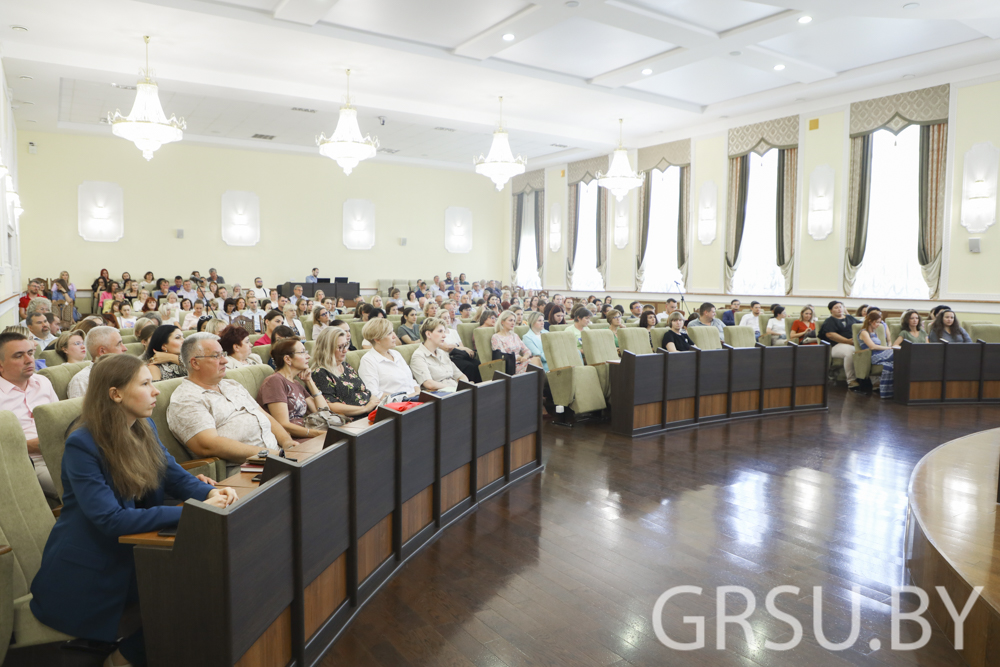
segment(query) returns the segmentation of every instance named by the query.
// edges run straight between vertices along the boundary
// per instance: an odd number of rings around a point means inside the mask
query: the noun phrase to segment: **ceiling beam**
[[[768,71],[788,79],[789,82],[810,83],[836,77],[837,72],[758,46],[749,46],[743,51],[743,55],[733,60],[750,67],[764,71]],[[779,70],[773,69],[778,65],[782,65],[785,69]]]
[[[322,18],[327,15],[332,7],[336,4],[338,0],[282,0],[274,10],[273,15],[275,19],[288,21],[305,25],[314,25]]]
[[[596,6],[586,12],[586,18],[642,35],[681,46],[692,47],[717,41],[720,37],[716,32],[623,0],[608,0],[604,3]]]
[[[482,60],[495,55],[512,45],[555,25],[567,18],[571,14],[562,7],[558,7],[551,4],[537,4],[531,4],[459,45],[451,51],[457,55]],[[509,33],[515,35],[515,40],[511,42],[503,41],[503,35]]]

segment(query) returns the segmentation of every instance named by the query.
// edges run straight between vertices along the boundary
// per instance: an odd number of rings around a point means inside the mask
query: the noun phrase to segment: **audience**
[[[90,330],[85,341],[87,353],[95,363],[105,355],[126,353],[127,349],[122,341],[122,337],[118,329],[108,326],[97,326]],[[87,391],[93,364],[74,374],[68,385],[67,392],[68,399],[83,397]]]
[[[723,326],[722,322],[715,318],[716,309],[713,304],[706,302],[701,305],[698,310],[698,318],[689,322],[688,327],[711,326],[717,328],[720,340],[724,340]]]
[[[495,327],[495,332],[491,339],[491,347],[494,353],[494,357],[497,357],[497,353],[508,360],[508,369],[513,365],[515,374],[520,374],[526,372],[528,363],[531,357],[531,353],[520,337],[514,332],[515,316],[511,311],[504,311],[499,317]],[[589,310],[586,315],[589,322]],[[512,358],[514,363],[509,363]]]
[[[818,344],[813,308],[809,306],[805,306],[801,311],[798,319],[793,322],[791,332],[791,341],[800,344]]]
[[[233,325],[224,328],[219,335],[219,344],[227,355],[227,370],[252,365],[263,365],[263,361],[259,355],[253,352],[249,333],[241,327]]]
[[[442,347],[446,344],[449,328],[444,321],[436,318],[429,318],[424,320],[420,328],[422,343],[413,353],[410,364],[413,376],[422,388],[429,391],[447,390],[454,391],[459,380],[468,382],[468,379],[451,359],[448,352]]]
[[[771,309],[773,317],[768,320],[766,327],[767,334],[771,336],[771,345],[778,345],[787,340],[787,333],[786,326],[784,321],[786,316],[784,307],[776,304]]]
[[[81,330],[72,330],[61,334],[57,340],[54,348],[58,356],[66,363],[78,363],[86,360],[87,352],[85,342],[86,333]]]
[[[941,342],[956,343],[968,343],[972,342],[971,338],[967,332],[962,328],[957,317],[953,311],[949,309],[940,309],[937,313],[928,336],[928,342],[933,343]]]
[[[895,341],[893,341],[893,346],[898,347],[904,339],[912,343],[928,343],[928,334],[923,329],[922,319],[917,311],[911,309],[904,312],[900,320],[901,330]]]
[[[735,326],[735,318],[740,308],[741,302],[737,299],[733,299],[730,303],[730,308],[724,312],[721,319],[724,325],[729,326]]]
[[[182,344],[185,339],[181,330],[175,324],[165,324],[158,327],[154,332],[147,347],[143,358],[147,360],[154,381],[167,380],[185,376],[187,372],[184,366],[179,363]]]
[[[549,370],[542,343],[541,336],[548,333],[544,328],[544,323],[541,312],[533,311],[528,313],[525,318],[525,322],[529,328],[527,332],[522,336],[522,340],[532,356],[539,358],[542,364],[543,370],[547,372]]]
[[[685,322],[683,314],[679,312],[674,312],[667,318],[667,330],[664,335],[662,346],[669,352],[684,352],[690,350],[692,345],[691,341],[687,333],[683,330]]]
[[[740,326],[744,326],[751,327],[754,331],[755,339],[759,339],[761,334],[759,317],[761,312],[761,304],[757,301],[751,301],[751,312],[743,316],[740,322]]]
[[[274,361],[275,371],[262,382],[258,391],[257,400],[270,414],[272,418],[294,438],[307,439],[318,435],[323,431],[305,426],[305,417],[327,407],[326,401],[313,380],[308,365],[310,357],[301,341],[294,339],[285,339],[274,345],[271,351],[271,357]]]
[[[405,344],[411,344],[420,340],[420,335],[417,330],[416,320],[419,312],[413,307],[405,307],[403,313],[402,320],[396,331],[397,338]]]
[[[382,318],[376,318],[366,323],[362,330],[362,336],[371,346],[371,350],[363,356],[359,368],[359,375],[370,391],[375,394],[388,393],[390,401],[419,394],[419,387],[410,369],[399,352],[392,348],[396,347],[397,340],[390,322]]]
[[[879,381],[879,390],[881,398],[885,399],[893,397],[893,347],[883,343],[878,334],[881,322],[881,312],[876,309],[869,309],[859,333],[859,347],[863,350],[872,350],[871,365],[882,365],[882,371]]]
[[[254,344],[259,346],[272,344],[272,335],[277,327],[284,326],[284,318],[281,312],[277,310],[270,310],[264,317],[264,334]]]

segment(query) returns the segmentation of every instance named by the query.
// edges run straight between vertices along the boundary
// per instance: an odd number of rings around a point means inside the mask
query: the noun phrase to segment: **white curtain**
[[[575,291],[595,291],[604,289],[604,283],[600,272],[597,268],[597,228],[598,184],[596,178],[588,183],[581,182],[577,185],[579,198],[578,213],[577,249],[574,262],[571,289]]]
[[[879,130],[873,134],[872,165],[866,250],[863,262],[858,269],[851,297],[906,299],[927,299],[929,295],[928,285],[924,279],[918,257],[919,207],[920,126],[911,125],[896,135],[887,130]]]
[[[762,156],[755,153],[749,154],[749,178],[746,217],[738,259],[733,278],[732,294],[761,296],[768,295],[785,295],[785,280],[777,261],[776,227],[778,162],[778,150],[772,148]]]
[[[641,290],[645,292],[683,292],[683,278],[677,266],[677,230],[680,200],[680,179],[681,169],[675,166],[671,166],[663,171],[654,170],[649,173],[650,201],[649,226],[644,264],[644,278]]]
[[[527,289],[541,289],[541,285],[538,272],[535,232],[536,192],[531,192],[524,195],[519,256],[519,265],[517,271],[516,282],[518,286]]]

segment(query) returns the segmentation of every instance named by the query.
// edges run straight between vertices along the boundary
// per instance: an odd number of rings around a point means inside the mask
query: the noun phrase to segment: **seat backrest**
[[[890,342],[885,344],[890,344],[894,341],[900,336],[901,332],[901,324],[898,321],[894,322],[889,322],[889,328]],[[972,339],[975,341],[975,338]]]
[[[593,323],[588,327],[592,330],[609,329],[611,325],[605,321]]]
[[[388,296],[388,290],[392,287],[394,283],[392,279],[377,279],[378,292],[381,296],[386,297]]]
[[[855,351],[861,351],[859,334],[863,324],[858,323],[852,324],[852,337]]]
[[[349,326],[351,335],[351,340],[354,346],[360,349],[363,341],[362,331],[365,323],[359,320],[349,322]]]
[[[694,345],[703,350],[723,349],[718,335],[718,331],[715,327],[707,326],[688,326],[687,331],[688,335]]]
[[[135,336],[129,335],[131,336],[122,336],[122,343],[126,344],[135,343],[139,342],[139,339]]]
[[[473,322],[463,323],[458,324],[457,329],[463,346],[471,349],[475,349],[474,335],[473,332],[478,327],[478,323]]]
[[[152,416],[153,421],[157,428],[160,441],[168,451],[179,463],[190,460],[193,458],[186,448],[178,441],[169,428],[166,415],[172,393],[184,382],[184,378],[170,379],[153,383],[160,391]]]
[[[736,348],[751,348],[755,347],[756,341],[752,327],[746,326],[728,326],[724,328],[725,342],[729,345]]]
[[[980,340],[990,343],[1000,343],[1000,325],[992,324],[976,324],[970,326],[969,335],[974,342]]]
[[[518,325],[513,328],[516,334],[523,339],[524,336],[530,328],[526,325]]]
[[[316,341],[310,340],[302,342],[306,351],[311,355],[312,355]]]
[[[549,332],[557,332],[564,331],[569,326],[568,322],[567,324],[558,324],[550,325]]]
[[[68,384],[75,375],[86,367],[90,366],[92,362],[88,361],[70,364],[65,363],[54,366],[47,367],[38,372],[39,374],[49,379],[60,401],[67,399]]]
[[[269,344],[267,345],[252,346],[251,352],[258,354],[265,365],[269,364],[270,358],[270,351],[272,346]]]
[[[348,352],[345,359],[346,363],[352,367],[355,371],[359,370],[361,358],[371,350],[369,349],[359,349]]]
[[[313,338],[312,333],[314,324],[310,316],[308,319],[300,318],[301,323],[305,334],[305,339],[310,342]]]
[[[126,349],[126,353],[135,356],[141,356],[145,351],[145,347],[143,343],[135,342],[137,343],[130,343],[125,345]]]
[[[650,333],[644,328],[639,327],[627,328],[623,327],[618,330],[617,334],[620,348],[637,354],[650,354],[653,350],[651,344]]]
[[[195,329],[189,329],[191,330],[187,330],[183,331],[183,336],[186,337],[193,335],[199,332]]]
[[[541,336],[542,343],[548,366],[552,370],[568,367],[583,366],[583,361],[577,348],[576,337],[570,332],[550,332]]]
[[[263,381],[274,372],[270,366],[266,365],[251,365],[225,371],[225,378],[237,381],[255,398]]]
[[[388,314],[387,319],[393,323],[393,324],[398,326],[401,323],[402,319],[402,315],[389,315]]]
[[[610,361],[615,361],[619,359],[614,340],[614,336],[610,330],[594,330],[590,328],[581,332],[584,357],[589,365],[594,365]]]
[[[0,415],[0,508],[0,530],[3,534],[3,542],[11,547],[16,563],[14,569],[13,596],[14,601],[28,594],[32,582],[40,567],[43,549],[55,520],[36,477],[30,458],[26,454],[27,448],[25,436],[16,417],[10,411],[2,411]]]
[[[120,328],[119,330],[120,334],[123,338],[127,335],[134,336],[135,334],[134,328]]]
[[[60,355],[54,350],[43,350],[38,357],[46,362],[46,368],[51,368],[66,363]]]
[[[255,344],[257,340],[261,338],[265,334],[256,333],[252,333],[248,336],[252,346]]]
[[[654,327],[650,332],[652,347],[654,351],[664,347],[663,340],[668,329],[663,327]]]
[[[759,326],[759,330],[761,333],[762,340],[766,334],[767,324],[773,316],[770,312],[766,313],[762,313],[758,317]]]
[[[475,347],[480,363],[486,363],[492,360],[492,350],[491,339],[495,332],[494,329],[487,327],[478,327],[473,330]]]
[[[397,345],[395,349],[402,357],[405,362],[409,366],[413,354],[420,345],[420,343],[411,343],[413,344]]]
[[[61,463],[69,428],[81,414],[84,398],[61,400],[55,403],[38,406],[33,412],[39,439],[39,446],[57,492],[61,499],[63,492],[61,473]]]

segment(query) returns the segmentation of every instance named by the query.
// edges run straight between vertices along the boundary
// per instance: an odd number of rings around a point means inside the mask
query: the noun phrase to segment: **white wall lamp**
[[[618,201],[615,206],[614,239],[615,246],[619,249],[623,249],[629,244],[629,235],[628,201]]]
[[[254,192],[240,191],[226,191],[222,196],[221,219],[221,227],[223,240],[227,245],[248,247],[256,245],[260,240],[260,211],[259,198]]]
[[[835,188],[835,174],[833,169],[830,165],[824,164],[816,167],[810,176],[809,183],[809,190],[808,233],[815,241],[822,241],[832,233],[834,216],[833,207]]]
[[[472,250],[473,234],[473,215],[471,209],[460,207],[450,207],[445,210],[445,246],[447,251],[451,253],[468,253]]]
[[[995,147],[991,142],[977,143],[965,153],[964,160],[961,223],[969,233],[981,233],[996,222],[997,202],[997,180],[1000,167],[1000,148]]]
[[[343,243],[348,249],[357,250],[368,250],[375,246],[375,204],[369,200],[361,199],[347,199],[343,205]]]
[[[699,195],[698,218],[698,239],[704,245],[709,245],[714,242],[717,234],[717,187],[714,181],[707,181],[702,184]]]
[[[124,236],[123,191],[118,184],[106,182],[84,181],[78,188],[78,232],[84,240],[92,242],[116,242]],[[20,205],[18,200],[15,206],[15,214]]]
[[[549,247],[551,252],[558,252],[561,247],[562,234],[561,221],[561,208],[559,202],[553,202],[550,206],[550,219],[549,242]]]

